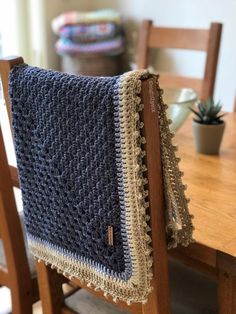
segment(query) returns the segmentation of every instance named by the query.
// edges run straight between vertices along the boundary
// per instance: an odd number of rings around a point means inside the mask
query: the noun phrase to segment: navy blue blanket
[[[14,67],[10,74],[10,84],[9,89],[12,108],[12,118],[15,146],[23,200],[25,219],[30,250],[36,258],[45,261],[70,278],[77,278],[113,297],[128,302],[145,302],[151,289],[152,263],[148,220],[146,195],[147,181],[145,174],[144,152],[142,150],[143,139],[141,133],[142,124],[140,114],[143,106],[140,102],[141,79],[150,75],[142,71],[133,71],[120,76],[110,78],[82,77],[23,65]],[[166,202],[168,207],[167,228],[175,242],[187,245],[191,239],[192,227],[182,190],[179,172],[175,168],[175,158],[169,140],[170,136],[163,107],[161,101],[158,108],[160,121],[163,160]]]

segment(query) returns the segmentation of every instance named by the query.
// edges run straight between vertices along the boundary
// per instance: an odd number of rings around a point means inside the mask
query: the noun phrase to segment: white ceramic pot
[[[224,122],[220,124],[212,125],[203,124],[193,121],[192,126],[193,133],[195,142],[196,151],[200,153],[207,154],[218,154],[219,152],[220,147],[225,127],[225,123]]]

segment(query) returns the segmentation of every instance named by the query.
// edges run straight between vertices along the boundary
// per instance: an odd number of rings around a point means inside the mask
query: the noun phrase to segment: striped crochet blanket
[[[85,42],[92,42],[108,40],[115,37],[119,34],[121,33],[121,29],[118,25],[111,23],[100,23],[96,24],[84,24],[66,25],[61,28],[59,32],[60,37],[69,39],[75,42],[81,43]]]
[[[60,37],[55,46],[56,52],[60,55],[70,54],[79,55],[81,54],[90,56],[94,54],[113,55],[121,54],[125,49],[124,33],[121,26],[121,21],[119,13],[110,9],[101,10],[90,12],[76,12],[76,11],[64,13],[55,18],[52,22],[52,28],[55,34],[58,34]]]
[[[57,41],[55,46],[57,53],[61,55],[66,54],[93,54],[113,55],[117,55],[123,52],[124,50],[124,40],[121,36],[116,37],[116,38],[104,41],[93,42],[87,43],[76,43],[70,40],[71,39],[61,38]]]
[[[119,13],[118,12],[111,9],[103,9],[105,10],[101,10],[89,12],[81,12],[73,11],[64,13],[53,19],[52,24],[52,28],[55,34],[59,34],[61,28],[66,25],[85,24],[104,23],[108,22],[116,24],[120,24],[121,22],[121,18]]]
[[[149,76],[148,72],[138,71],[130,72],[120,76],[107,78],[75,76],[23,65],[14,67],[10,74],[10,84],[9,89],[12,108],[12,118],[15,146],[23,200],[25,219],[30,250],[37,259],[43,260],[70,278],[78,278],[112,296],[115,300],[120,299],[127,302],[145,302],[151,289],[152,265],[148,218],[146,211],[149,205],[145,200],[147,195],[146,186],[144,153],[141,148],[143,141],[140,131],[142,125],[139,114],[142,109],[139,96],[141,89],[141,78]],[[163,105],[161,101],[158,108],[162,135],[163,168],[167,206],[167,228],[171,246],[181,243],[186,246],[190,242],[193,229],[173,148],[170,142],[170,135]]]

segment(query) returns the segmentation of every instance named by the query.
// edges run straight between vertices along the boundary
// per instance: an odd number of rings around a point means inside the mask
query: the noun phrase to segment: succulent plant
[[[201,124],[219,124],[223,123],[222,116],[223,118],[224,114],[219,114],[222,108],[222,104],[218,101],[216,104],[212,98],[208,98],[208,99],[205,103],[200,101],[197,104],[198,111],[194,109],[190,108],[189,108],[196,116],[196,118],[194,118],[194,121]]]

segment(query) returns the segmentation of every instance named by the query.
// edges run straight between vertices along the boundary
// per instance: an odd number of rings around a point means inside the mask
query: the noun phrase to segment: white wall
[[[53,47],[57,37],[52,34],[50,26],[51,19],[61,12],[74,9],[81,10],[89,10],[107,7],[113,7],[121,12],[126,23],[128,31],[129,55],[134,55],[138,27],[141,20],[146,18],[154,20],[155,24],[163,26],[183,27],[204,28],[208,28],[211,22],[215,21],[224,23],[215,90],[215,100],[221,99],[224,105],[224,109],[230,111],[232,108],[236,90],[236,81],[234,73],[236,69],[236,0],[200,0],[196,1],[184,0],[111,0],[99,0],[95,1],[77,0],[44,0],[44,12],[46,20],[45,29],[45,33],[47,46],[46,57],[46,66],[54,68],[58,68],[59,64],[59,60],[53,51]],[[174,72],[181,73],[185,75],[202,76],[204,61],[204,54],[178,51],[172,52],[166,50],[163,54],[158,54],[158,60],[155,65],[160,70],[166,70],[169,68]]]

